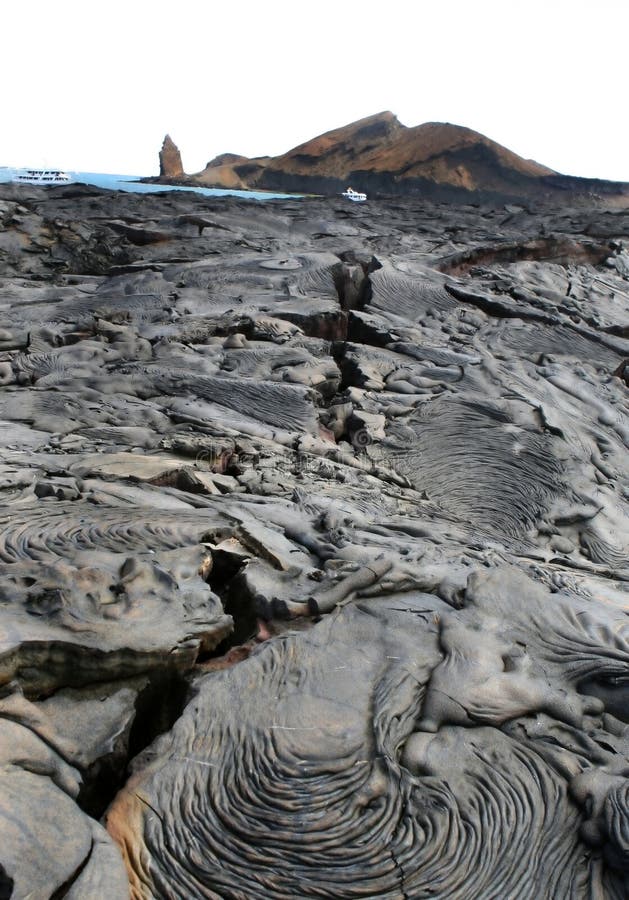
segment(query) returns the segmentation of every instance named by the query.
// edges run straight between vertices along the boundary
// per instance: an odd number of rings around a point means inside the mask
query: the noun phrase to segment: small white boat
[[[35,185],[68,184],[72,180],[69,174],[61,170],[45,169],[17,169],[13,171],[12,180],[15,183],[25,183]]]
[[[354,191],[351,187],[348,187],[346,191],[342,193],[342,196],[352,201],[357,202],[363,202],[367,200],[367,195],[364,193]]]

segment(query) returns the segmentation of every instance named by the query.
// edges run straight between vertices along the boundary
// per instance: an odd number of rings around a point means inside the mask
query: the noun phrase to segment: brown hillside
[[[331,177],[345,178],[347,173],[357,168],[363,159],[374,158],[396,145],[399,136],[408,130],[398,120],[392,112],[382,112],[355,122],[343,127],[332,130],[294,148],[283,155],[270,159],[269,166],[274,169],[302,174],[319,174]]]
[[[506,148],[471,129],[446,123],[428,123],[412,128],[404,127],[391,112],[383,112],[320,135],[280,156],[270,159],[265,167],[256,174],[256,185],[275,188],[299,189],[299,179],[305,179],[313,190],[333,189],[336,182],[360,180],[367,189],[384,191],[436,186],[474,191],[511,193],[515,190],[537,190],[540,177],[557,174],[552,170],[533,161],[526,160]]]
[[[429,122],[413,127],[403,126],[392,112],[385,111],[324,133],[278,156],[251,159],[233,154],[222,154],[211,161],[204,170],[191,178],[194,182],[208,186],[333,194],[343,190],[348,184],[371,193],[417,193],[437,199],[464,199],[471,191],[499,198],[551,198],[555,195],[594,198],[601,193],[608,201],[617,195],[626,203],[628,186],[616,183],[566,177],[532,160],[525,159],[498,143],[469,128],[448,123]]]
[[[479,146],[489,149],[499,165],[529,177],[553,174],[553,170],[530,160],[526,160],[499,144],[468,128],[447,123],[427,123],[411,128],[405,128],[389,146],[383,147],[361,159],[361,167],[368,170],[398,172],[408,177],[421,175],[425,177],[433,172],[435,162],[462,151],[466,151]]]
[[[501,145],[468,128],[444,123],[427,123],[411,128],[404,127],[391,112],[384,112],[323,134],[269,161],[268,168],[301,174],[345,178],[353,171],[393,172],[402,177],[426,177],[454,184],[459,180],[453,166],[446,163],[450,156],[481,146],[488,149],[499,166],[529,177],[554,174],[552,170],[533,161],[525,160]]]

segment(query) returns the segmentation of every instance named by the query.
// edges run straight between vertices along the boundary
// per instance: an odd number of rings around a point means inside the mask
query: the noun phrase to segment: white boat
[[[12,181],[16,183],[25,183],[35,185],[68,184],[72,180],[69,174],[61,170],[47,169],[15,169],[12,174]]]
[[[351,187],[348,187],[346,191],[342,193],[342,196],[352,201],[357,202],[363,202],[367,200],[367,195],[364,193],[354,191]]]

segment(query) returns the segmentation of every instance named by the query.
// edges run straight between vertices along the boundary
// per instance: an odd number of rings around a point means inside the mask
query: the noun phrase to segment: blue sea
[[[219,189],[199,187],[177,186],[141,183],[138,179],[142,176],[85,172],[67,172],[73,183],[83,183],[111,190],[117,190],[136,193],[157,193],[169,191],[185,191],[197,193],[208,197],[233,196],[253,200],[286,199],[295,199],[300,195],[294,195],[265,192]],[[10,181],[14,172],[26,171],[18,168],[0,167],[0,183]]]

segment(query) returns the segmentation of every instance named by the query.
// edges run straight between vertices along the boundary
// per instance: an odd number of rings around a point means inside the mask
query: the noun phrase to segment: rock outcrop
[[[468,202],[472,199],[495,202],[518,201],[591,202],[593,196],[629,206],[629,185],[590,179],[568,178],[532,160],[527,160],[471,129],[447,123],[427,123],[414,127],[404,127],[391,112],[382,112],[318,136],[280,156],[249,159],[231,154],[223,154],[208,163],[204,170],[191,177],[195,183],[217,187],[327,194],[338,194],[350,184],[370,193],[407,196],[415,194],[437,201]]]
[[[184,171],[180,151],[172,140],[170,135],[166,134],[159,154],[160,172],[160,177],[167,179],[177,179],[184,176]]]
[[[339,198],[258,202],[188,193],[132,194],[79,186],[46,189],[2,184],[0,213],[0,896],[83,900],[238,898],[562,898],[619,900],[629,892],[629,589],[629,427],[626,374],[629,346],[628,211],[592,207],[455,206],[410,199],[350,204]]]

